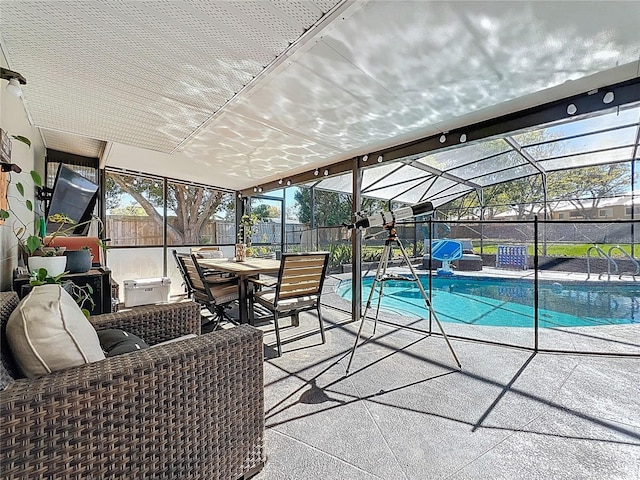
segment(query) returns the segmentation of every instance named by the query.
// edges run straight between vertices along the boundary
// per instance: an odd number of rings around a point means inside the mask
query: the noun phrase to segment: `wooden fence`
[[[141,216],[109,215],[106,219],[106,235],[111,239],[110,246],[163,245],[162,225],[149,217]],[[221,221],[207,223],[202,229],[199,236],[191,241],[187,240],[178,243],[195,244],[232,244],[236,243],[234,222]],[[281,224],[272,222],[261,222],[255,226],[251,241],[255,244],[281,244]],[[287,245],[300,243],[301,233],[306,227],[302,224],[285,224],[285,236]],[[169,224],[177,225],[177,220],[174,216],[168,219]],[[175,244],[169,237],[167,244]]]

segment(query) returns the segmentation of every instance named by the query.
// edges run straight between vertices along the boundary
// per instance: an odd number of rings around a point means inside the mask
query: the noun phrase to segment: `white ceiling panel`
[[[45,0],[1,2],[2,52],[9,68],[20,72],[29,82],[23,87],[26,108],[36,127],[71,134],[64,147],[72,151],[74,142],[109,142],[103,164],[236,189],[241,189],[426,136],[640,76],[640,3],[620,1],[600,2],[523,2],[278,0],[234,1],[210,0]],[[44,136],[45,142],[60,145],[62,133]]]
[[[41,129],[44,141],[49,149],[51,149],[92,158],[98,158],[101,154],[105,146],[105,142],[92,139],[44,129]]]

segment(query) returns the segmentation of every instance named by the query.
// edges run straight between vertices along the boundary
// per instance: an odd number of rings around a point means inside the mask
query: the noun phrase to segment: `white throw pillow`
[[[7,323],[6,333],[10,348],[18,365],[25,376],[30,378],[52,372],[100,360],[105,358],[96,331],[74,300],[61,286],[52,284],[34,287],[11,314]]]

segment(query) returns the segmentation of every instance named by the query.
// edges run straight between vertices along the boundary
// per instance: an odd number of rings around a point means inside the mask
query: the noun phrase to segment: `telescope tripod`
[[[385,241],[384,248],[376,272],[365,308],[360,319],[360,324],[354,344],[352,348],[346,372],[347,376],[360,339],[361,334],[367,313],[371,306],[376,287],[380,284],[380,290],[378,298],[377,307],[372,336],[375,335],[380,307],[380,303],[383,296],[384,286],[387,281],[402,281],[416,283],[424,300],[425,304],[431,315],[436,322],[442,335],[446,342],[457,365],[461,369],[462,367],[460,362],[425,291],[410,261],[393,225],[384,227],[389,232],[388,237]],[[403,258],[411,272],[411,277],[387,275],[387,269],[389,260],[392,256],[394,244],[399,248]],[[404,326],[393,324],[401,328]],[[423,332],[429,334],[432,332]]]

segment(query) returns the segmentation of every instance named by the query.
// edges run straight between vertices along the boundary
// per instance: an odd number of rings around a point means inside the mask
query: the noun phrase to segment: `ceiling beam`
[[[513,137],[509,135],[504,138],[505,141],[523,158],[535,168],[543,175],[547,173],[542,167],[538,165],[537,161],[527,152],[523,150],[522,146],[513,139]]]

